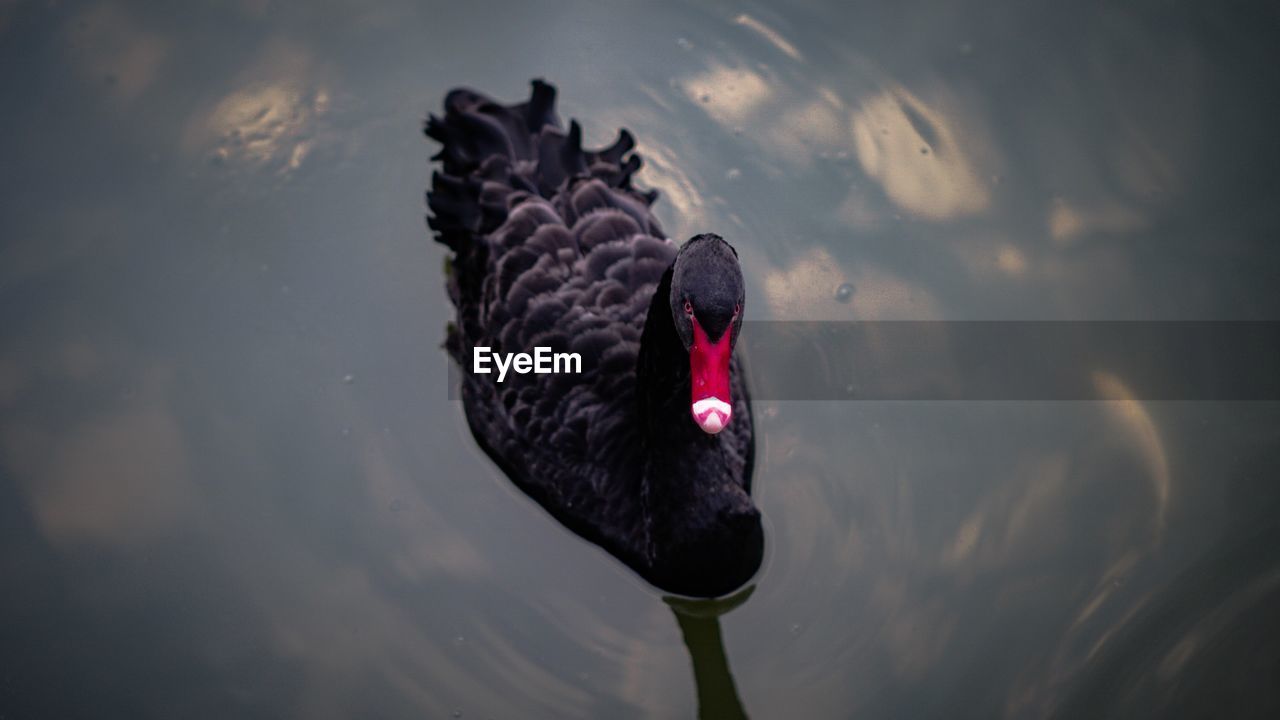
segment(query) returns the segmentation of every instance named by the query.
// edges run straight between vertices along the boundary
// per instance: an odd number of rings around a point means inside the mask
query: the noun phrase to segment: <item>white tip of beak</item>
[[[698,401],[692,404],[691,410],[695,421],[704,432],[714,435],[720,432],[729,423],[732,413],[732,408],[727,402],[711,396]]]

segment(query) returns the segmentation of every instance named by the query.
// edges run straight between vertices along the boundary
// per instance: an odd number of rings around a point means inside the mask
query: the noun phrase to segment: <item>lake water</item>
[[[565,530],[514,488],[477,449],[449,392],[441,247],[428,239],[422,196],[432,169],[420,122],[460,83],[515,102],[537,76],[559,85],[562,116],[579,118],[593,147],[630,127],[647,162],[639,183],[662,190],[658,213],[673,238],[714,230],[735,244],[744,260],[750,320],[1280,320],[1275,69],[1280,19],[1273,8],[1083,3],[651,3],[73,2],[0,2],[0,183],[0,718],[295,717],[632,718],[749,715],[753,717],[1273,717],[1280,712],[1280,403],[1146,400],[1130,389],[1141,379],[1092,368],[1107,402],[772,400],[757,403],[757,494],[769,537],[765,567],[735,608],[696,606],[680,612],[609,556]]]

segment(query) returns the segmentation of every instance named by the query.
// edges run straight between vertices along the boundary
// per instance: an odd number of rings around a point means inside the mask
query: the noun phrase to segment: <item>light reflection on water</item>
[[[516,100],[534,74],[560,85],[563,115],[580,117],[592,145],[626,124],[639,138],[664,225],[674,237],[715,229],[737,244],[746,266],[753,319],[1275,319],[1274,156],[1260,69],[1275,63],[1264,21],[1199,11],[932,4],[766,7],[449,5],[193,5],[180,17],[165,6],[107,1],[61,5],[22,2],[0,6],[5,97],[4,124],[4,231],[0,254],[0,561],[4,574],[0,711],[17,716],[147,715],[348,717],[354,714],[501,717],[689,716],[700,701],[731,713],[721,660],[742,708],[754,717],[805,716],[1159,716],[1179,707],[1242,716],[1278,707],[1266,677],[1280,628],[1261,610],[1277,600],[1276,406],[1264,403],[1142,403],[1106,367],[1095,370],[1110,403],[760,403],[757,487],[769,534],[768,561],[748,600],[712,622],[677,618],[653,589],[555,524],[478,454],[447,391],[441,256],[421,225],[430,152],[417,123],[457,83]]]

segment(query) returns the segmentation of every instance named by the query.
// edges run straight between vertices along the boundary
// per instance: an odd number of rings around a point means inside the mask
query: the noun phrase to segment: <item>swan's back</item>
[[[530,101],[506,107],[470,90],[455,90],[446,97],[444,117],[430,117],[425,134],[443,144],[428,201],[437,238],[456,252],[449,266],[448,288],[459,315],[448,339],[448,350],[464,370],[462,394],[470,428],[486,451],[516,483],[571,528],[635,565],[644,563],[636,539],[645,535],[639,498],[640,448],[636,421],[635,370],[641,334],[653,291],[676,256],[676,246],[666,238],[650,209],[657,193],[634,190],[630,177],[642,164],[625,129],[613,145],[598,151],[583,151],[577,122],[564,133],[554,111],[555,88],[535,80]],[[582,373],[524,374],[508,372],[503,381],[470,372],[474,349],[487,346],[494,353],[532,352],[538,346],[581,355]]]

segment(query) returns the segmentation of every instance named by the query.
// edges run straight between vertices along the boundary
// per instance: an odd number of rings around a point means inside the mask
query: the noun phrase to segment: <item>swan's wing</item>
[[[641,163],[625,130],[611,148],[584,152],[576,122],[567,135],[558,129],[551,87],[537,82],[529,102],[506,107],[468,90],[453,91],[446,100],[446,116],[428,120],[426,133],[444,144],[428,198],[437,239],[456,251],[450,263],[449,290],[459,314],[449,341],[450,350],[465,372],[464,399],[472,431],[508,475],[570,527],[624,556],[618,543],[635,542],[637,462],[634,381],[640,334],[653,290],[676,255],[649,208],[657,195],[632,189],[629,179]],[[580,357],[580,374],[517,374],[512,370],[499,383],[496,368],[488,375],[472,374],[478,347],[493,353],[535,353],[537,347]],[[594,526],[619,532],[620,538],[594,537],[578,518],[589,518]]]

